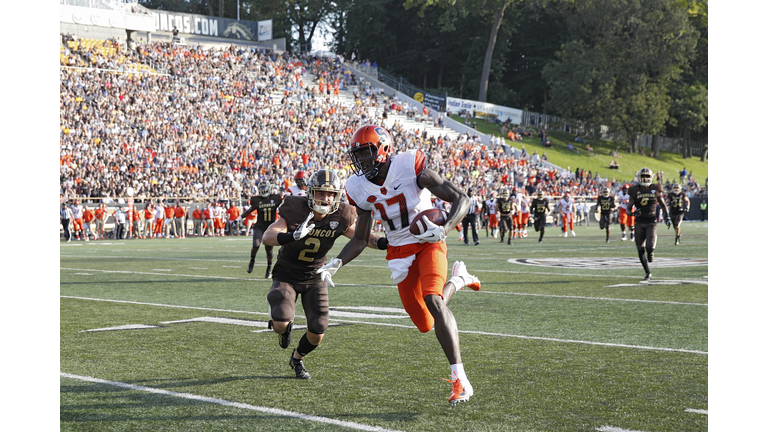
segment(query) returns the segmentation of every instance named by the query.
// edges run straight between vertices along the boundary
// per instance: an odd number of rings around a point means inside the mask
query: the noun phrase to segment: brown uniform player
[[[497,210],[499,214],[500,242],[503,244],[505,233],[509,232],[508,240],[507,244],[511,244],[514,226],[513,224],[511,215],[517,212],[517,207],[516,202],[510,199],[510,194],[508,189],[504,189],[500,192],[500,196],[497,200]]]
[[[641,263],[646,273],[644,281],[650,281],[651,275],[648,263],[653,262],[656,242],[656,206],[660,206],[664,216],[664,221],[668,228],[672,225],[668,213],[668,209],[664,201],[662,193],[663,189],[661,185],[652,183],[653,173],[649,168],[642,168],[638,173],[638,184],[630,187],[628,191],[629,198],[628,209],[635,207],[635,241]]]
[[[268,182],[261,182],[258,186],[259,195],[251,197],[250,202],[250,207],[236,220],[236,224],[245,219],[254,211],[257,211],[257,220],[253,227],[253,238],[249,264],[246,272],[251,273],[253,270],[255,257],[262,243],[263,234],[270,225],[277,220],[277,210],[283,201],[283,199],[280,195],[271,193],[272,187]],[[265,278],[270,278],[271,274],[273,258],[273,246],[269,245],[265,245],[265,250],[267,257],[267,267]]]
[[[281,217],[268,227],[263,237],[264,244],[269,247],[281,245],[273,274],[273,282],[267,297],[270,308],[270,326],[278,335],[279,345],[285,349],[290,345],[296,302],[300,293],[307,322],[307,330],[290,357],[289,364],[299,379],[311,379],[304,366],[302,359],[320,344],[328,327],[329,307],[327,284],[316,271],[326,263],[326,255],[340,236],[353,237],[356,229],[356,212],[353,206],[341,202],[342,188],[340,179],[333,171],[322,169],[313,174],[309,182],[307,196],[286,196],[279,209]],[[387,239],[371,233],[368,246],[375,249],[387,249]]]
[[[550,211],[548,199],[546,199],[542,190],[538,190],[536,194],[536,198],[531,201],[530,208],[534,217],[534,227],[537,232],[539,232],[539,238],[538,242],[541,243],[544,235],[546,224],[546,216]]]
[[[669,201],[668,206],[673,227],[674,227],[676,236],[674,245],[679,245],[681,236],[681,228],[680,226],[685,214],[690,209],[690,200],[682,191],[682,187],[676,183],[672,186],[672,191],[668,194],[667,198]]]
[[[611,217],[612,213],[616,207],[615,199],[610,194],[610,189],[604,186],[599,197],[598,195],[596,206],[600,213],[599,225],[600,229],[606,229],[606,243],[609,243],[610,230],[610,226],[612,222]]]

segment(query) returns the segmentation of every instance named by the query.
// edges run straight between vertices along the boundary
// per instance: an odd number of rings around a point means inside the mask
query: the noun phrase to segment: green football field
[[[674,246],[674,232],[660,225],[651,283],[640,283],[644,275],[633,241],[619,241],[620,229],[614,224],[610,244],[596,225],[576,227],[576,237],[563,238],[559,230],[549,226],[542,244],[531,229],[528,238],[502,244],[480,231],[480,246],[461,247],[455,230],[449,235],[448,264],[461,259],[482,282],[482,291],[458,291],[449,304],[459,324],[463,361],[476,393],[467,403],[449,406],[449,366],[433,332],[421,334],[403,311],[382,252],[369,249],[337,273],[330,291],[331,323],[321,346],[304,359],[312,380],[295,380],[287,359],[305,330],[296,328],[291,349],[281,350],[274,333],[266,330],[268,280],[264,278],[266,255],[260,249],[253,274],[246,273],[251,241],[243,237],[74,242],[60,244],[60,425],[62,431],[202,431],[223,430],[271,431],[382,430],[415,431],[705,431],[708,427],[708,223],[684,223],[682,245]],[[301,305],[297,305],[296,325],[305,324]],[[335,256],[347,240],[342,237],[329,256]]]

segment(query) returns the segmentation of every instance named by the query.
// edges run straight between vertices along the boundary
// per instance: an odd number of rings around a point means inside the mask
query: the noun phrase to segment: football
[[[442,209],[432,208],[433,209],[428,209],[421,212],[416,215],[410,225],[410,233],[416,235],[423,234],[426,229],[423,219],[424,216],[433,223],[441,226],[445,224],[447,219],[448,213]]]

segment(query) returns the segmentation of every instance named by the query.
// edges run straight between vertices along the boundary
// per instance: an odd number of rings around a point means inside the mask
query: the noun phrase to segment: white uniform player
[[[496,239],[498,238],[498,228],[497,207],[498,203],[494,193],[492,193],[491,198],[485,201],[485,204],[488,210],[489,216],[489,220],[488,225],[492,232],[493,238]]]
[[[521,223],[520,223],[522,231],[522,237],[527,237],[527,224],[530,217],[530,203],[528,197],[520,193],[519,207],[521,215],[520,217]]]
[[[570,226],[571,233],[575,238],[575,233],[573,230],[573,221],[575,209],[574,207],[575,201],[571,198],[569,193],[565,192],[564,197],[560,199],[558,204],[559,210],[562,216],[562,220],[564,237],[568,237],[568,227]]]
[[[433,208],[430,198],[431,194],[429,190],[419,188],[417,184],[417,175],[415,168],[417,150],[409,150],[393,157],[389,172],[383,185],[377,185],[359,176],[351,176],[347,181],[345,188],[351,204],[373,212],[373,218],[382,221],[390,246],[400,246],[420,242],[409,232],[409,226],[415,215],[426,209]],[[391,196],[394,191],[400,192],[396,197]]]

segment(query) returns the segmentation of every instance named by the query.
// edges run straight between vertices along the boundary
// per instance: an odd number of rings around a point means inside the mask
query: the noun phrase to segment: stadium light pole
[[[237,0],[237,19],[239,22],[240,18],[240,0]]]

